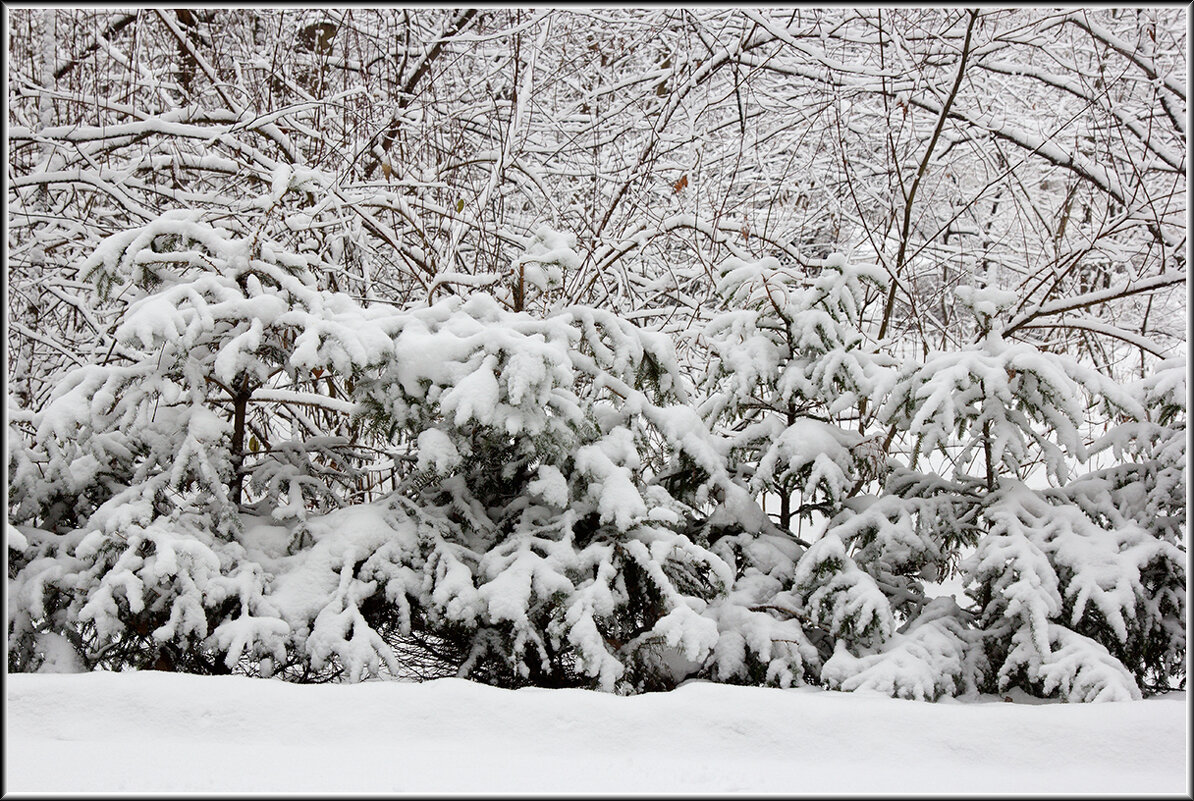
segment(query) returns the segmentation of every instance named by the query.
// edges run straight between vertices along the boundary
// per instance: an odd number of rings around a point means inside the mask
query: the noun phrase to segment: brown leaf
[[[673,192],[678,193],[682,191],[688,184],[688,178],[686,173],[677,181],[673,185]]]

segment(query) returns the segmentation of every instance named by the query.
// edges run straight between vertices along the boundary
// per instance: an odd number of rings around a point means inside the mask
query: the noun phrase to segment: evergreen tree
[[[1174,676],[1172,656],[1184,650],[1184,637],[1173,623],[1184,618],[1184,552],[1177,544],[1178,516],[1169,516],[1151,531],[1116,508],[1103,474],[1071,480],[1071,466],[1088,461],[1091,450],[1082,434],[1089,406],[1126,421],[1099,449],[1139,438],[1145,450],[1159,446],[1160,461],[1111,468],[1109,472],[1141,497],[1165,497],[1184,468],[1160,442],[1171,442],[1177,430],[1164,431],[1149,419],[1177,423],[1171,397],[1161,402],[1124,389],[1069,358],[1003,339],[1000,333],[1000,316],[1016,299],[1009,292],[963,287],[957,293],[976,318],[980,341],[970,348],[930,355],[923,363],[904,366],[879,416],[915,439],[907,473],[895,472],[886,486],[894,505],[912,509],[934,562],[957,560],[962,545],[974,545],[960,565],[977,606],[970,614],[954,608],[950,619],[974,622],[980,637],[963,636],[950,621],[954,634],[938,657],[953,661],[952,653],[966,654],[961,663],[972,665],[960,684],[1000,692],[1014,685],[1036,694],[1074,700],[1110,700],[1140,696],[1138,683],[1151,668]],[[876,654],[853,661],[848,656],[832,667],[835,682],[846,687],[885,659],[898,687],[918,687],[915,669],[901,675],[903,652],[932,603]],[[954,470],[942,478],[933,470],[914,480],[917,462],[935,451]],[[983,657],[968,655],[961,644],[982,642]],[[1146,384],[1150,386],[1171,386],[1173,375]]]
[[[385,306],[363,307],[344,294],[320,289],[303,258],[183,215],[170,214],[143,229],[111,238],[84,266],[101,291],[135,294],[116,337],[128,354],[121,362],[83,367],[64,380],[45,409],[29,418],[35,435],[10,450],[12,507],[20,553],[13,563],[12,667],[33,668],[53,635],[72,641],[85,666],[135,666],[218,672],[238,667],[306,680],[402,672],[393,645],[423,650],[438,667],[499,684],[579,685],[624,690],[669,686],[702,664],[717,639],[717,624],[700,614],[730,580],[723,560],[688,537],[700,514],[654,479],[670,459],[698,466],[705,478],[689,488],[698,497],[733,497],[735,489],[693,410],[668,341],[593,308],[567,308],[541,319],[505,311],[483,294],[404,312]],[[389,455],[391,489],[368,504],[357,498],[368,472],[359,451],[371,447]],[[329,438],[302,408],[349,415],[353,440]]]
[[[465,301],[456,297],[404,315],[390,364],[358,389],[367,418],[389,439],[414,443],[417,462],[389,503],[411,522],[414,532],[399,546],[385,546],[356,569],[357,580],[384,585],[386,615],[399,610],[395,631],[430,643],[458,674],[502,685],[589,686],[621,691],[669,687],[704,660],[718,636],[713,622],[699,614],[729,581],[725,562],[686,535],[699,514],[655,480],[668,453],[704,463],[713,483],[720,468],[691,411],[667,401],[684,397],[683,384],[667,342],[611,315],[586,308],[567,308],[541,319],[505,311],[484,295]]]
[[[859,312],[868,290],[882,289],[885,280],[878,268],[850,265],[840,253],[827,258],[812,280],[770,258],[752,264],[733,259],[724,264],[718,290],[727,310],[714,317],[703,334],[714,359],[705,379],[706,397],[701,411],[710,424],[724,431],[729,462],[754,495],[779,498],[778,521],[763,532],[740,531],[721,538],[715,547],[736,567],[735,606],[722,614],[726,630],[710,674],[720,679],[788,683],[818,679],[822,662],[834,653],[835,642],[883,640],[894,625],[890,605],[870,574],[860,569],[840,539],[828,534],[809,546],[791,529],[799,521],[819,525],[863,485],[878,478],[886,467],[877,457],[875,439],[849,429],[849,417],[881,395],[889,365],[861,329]]]
[[[515,311],[483,292],[415,307],[363,302],[324,285],[323,263],[310,252],[290,253],[259,227],[235,230],[178,211],[106,240],[81,266],[99,296],[125,305],[109,359],[70,371],[40,410],[9,409],[9,669],[156,668],[206,673],[240,671],[301,681],[455,674],[502,686],[574,686],[626,693],[669,688],[689,677],[784,687],[805,682],[927,700],[1010,688],[1075,701],[1130,699],[1185,677],[1185,364],[1174,360],[1138,384],[1123,388],[1071,359],[1001,335],[1009,293],[963,287],[957,293],[977,324],[976,344],[896,364],[865,332],[858,310],[885,287],[881,272],[832,256],[808,279],[772,260],[727,263],[718,287],[726,307],[702,334],[713,357],[697,403],[668,337],[592,307],[566,305],[558,292],[563,274],[582,260],[570,239],[542,227],[514,265]],[[934,595],[934,584],[961,572],[973,604]],[[280,176],[264,209],[307,179]],[[779,496],[780,512],[772,521],[756,499]],[[1090,416],[1109,422],[1098,438],[1089,433]]]
[[[228,671],[237,660],[223,657],[237,627],[256,626],[269,654],[281,651],[286,625],[262,606],[268,578],[241,542],[246,513],[256,510],[283,520],[312,506],[338,506],[355,477],[346,467],[355,456],[350,441],[334,436],[284,438],[292,426],[259,405],[288,403],[291,422],[303,419],[298,407],[339,409],[349,404],[312,387],[319,372],[334,372],[346,380],[384,357],[391,344],[382,326],[362,324],[377,318],[347,298],[317,289],[310,257],[285,252],[263,235],[241,236],[201,221],[198,214],[173,212],[148,225],[109,238],[80,268],[103,297],[119,295],[128,306],[114,337],[121,355],[73,371],[60,382],[43,410],[27,417],[33,436],[10,444],[10,520],[20,524],[27,545],[11,588],[18,602],[10,619],[10,666],[19,668],[36,659],[36,635],[53,632],[70,640],[87,666],[153,666],[202,672]]]

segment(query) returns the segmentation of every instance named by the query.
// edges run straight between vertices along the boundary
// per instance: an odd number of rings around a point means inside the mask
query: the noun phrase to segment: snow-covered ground
[[[1099,704],[1007,703],[990,696],[975,702],[924,703],[807,688],[783,690],[689,683],[672,692],[626,697],[576,690],[502,690],[452,678],[421,684],[393,682],[306,686],[240,677],[204,677],[150,672],[7,676],[6,793],[91,791],[329,793],[704,793],[1037,793],[1188,794],[1186,693],[1140,701]]]

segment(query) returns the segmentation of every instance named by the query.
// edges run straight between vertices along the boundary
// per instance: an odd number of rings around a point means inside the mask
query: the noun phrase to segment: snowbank
[[[298,686],[272,680],[144,672],[7,676],[6,792],[234,792],[307,793],[394,792],[695,793],[765,792],[786,794],[835,793],[1189,793],[1185,692],[1142,701],[1096,704],[1006,703],[987,695],[979,702],[920,703],[861,693],[839,693],[809,688],[785,690],[691,683],[669,692],[624,697],[579,690],[502,690],[452,678],[421,684],[390,682]]]

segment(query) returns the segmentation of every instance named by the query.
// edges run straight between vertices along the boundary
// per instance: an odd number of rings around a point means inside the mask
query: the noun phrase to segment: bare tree
[[[424,303],[445,293],[487,290],[515,309],[529,302],[514,264],[540,224],[574,234],[584,259],[552,297],[605,305],[674,334],[692,330],[708,313],[717,265],[728,256],[776,256],[796,266],[841,249],[884,265],[892,278],[890,293],[868,307],[875,334],[918,352],[969,338],[948,300],[957,283],[984,281],[1018,290],[1022,305],[1007,334],[1059,349],[1078,349],[1104,370],[1138,368],[1184,343],[1185,219],[1185,14],[1174,7],[1144,10],[928,9],[328,10],[14,10],[9,90],[10,333],[17,392],[33,406],[46,394],[44,379],[91,350],[108,352],[113,311],[87,302],[73,266],[104,237],[174,208],[192,209],[232,226],[260,226],[320,256],[329,284],[381,303]],[[262,201],[284,169],[307,188],[271,206]]]

